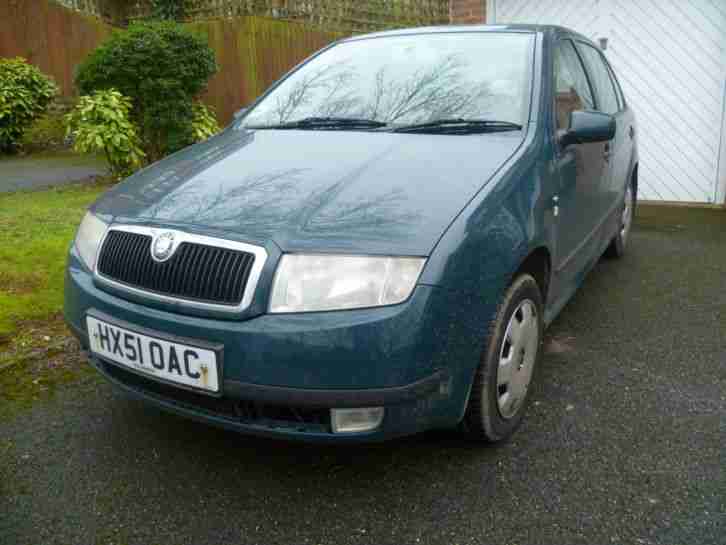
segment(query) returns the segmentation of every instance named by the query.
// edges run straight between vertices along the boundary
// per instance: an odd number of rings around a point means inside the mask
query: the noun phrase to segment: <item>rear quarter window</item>
[[[609,71],[617,96],[620,110],[625,109],[626,105],[625,98],[619,81],[615,74],[614,70],[610,64],[606,59],[605,61]]]
[[[609,67],[606,64],[599,50],[585,43],[578,42],[577,47],[582,56],[597,98],[597,109],[605,113],[612,114],[617,113],[620,109],[620,104],[616,90],[616,86],[612,79]]]

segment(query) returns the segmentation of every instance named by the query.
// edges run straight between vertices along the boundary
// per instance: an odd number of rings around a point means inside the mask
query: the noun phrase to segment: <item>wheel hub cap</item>
[[[497,375],[497,398],[499,411],[502,417],[506,419],[513,417],[521,406],[525,398],[530,383],[539,345],[539,326],[536,307],[532,300],[523,300],[512,315],[509,321],[500,353]]]

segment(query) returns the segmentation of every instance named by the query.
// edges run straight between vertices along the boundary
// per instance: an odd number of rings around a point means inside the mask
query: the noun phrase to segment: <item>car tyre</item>
[[[632,178],[626,190],[622,207],[621,218],[618,232],[612,240],[605,253],[606,257],[616,259],[622,258],[625,253],[635,215],[635,211],[637,202],[637,194],[635,182]]]
[[[461,426],[466,436],[477,441],[492,443],[500,442],[509,438],[519,426],[525,413],[535,369],[540,357],[543,333],[543,307],[541,291],[535,279],[530,274],[522,274],[516,277],[505,293],[490,331],[487,344],[474,378],[465,415]]]

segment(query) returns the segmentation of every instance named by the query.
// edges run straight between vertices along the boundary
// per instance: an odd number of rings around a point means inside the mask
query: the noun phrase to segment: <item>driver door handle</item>
[[[605,162],[609,162],[611,154],[611,147],[609,142],[605,144],[603,155]]]

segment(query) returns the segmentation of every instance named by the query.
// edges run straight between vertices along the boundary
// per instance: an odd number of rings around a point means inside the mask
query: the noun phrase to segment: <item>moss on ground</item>
[[[0,418],[28,406],[38,398],[52,393],[59,385],[75,380],[88,372],[76,341],[69,334],[62,320],[63,280],[67,252],[79,222],[88,206],[110,185],[106,182],[98,182],[91,184],[80,184],[42,191],[0,194]]]
[[[658,230],[676,233],[681,232],[686,233],[694,231],[705,234],[711,234],[715,236],[723,236],[726,226],[726,208],[707,207],[674,206],[639,204],[636,215],[636,225],[643,230]]]
[[[0,346],[0,420],[12,416],[20,410],[29,408],[35,401],[52,395],[58,387],[92,374],[92,368],[85,364],[86,360],[76,340],[70,336],[60,314],[47,320],[19,323],[18,332],[11,341]]]

